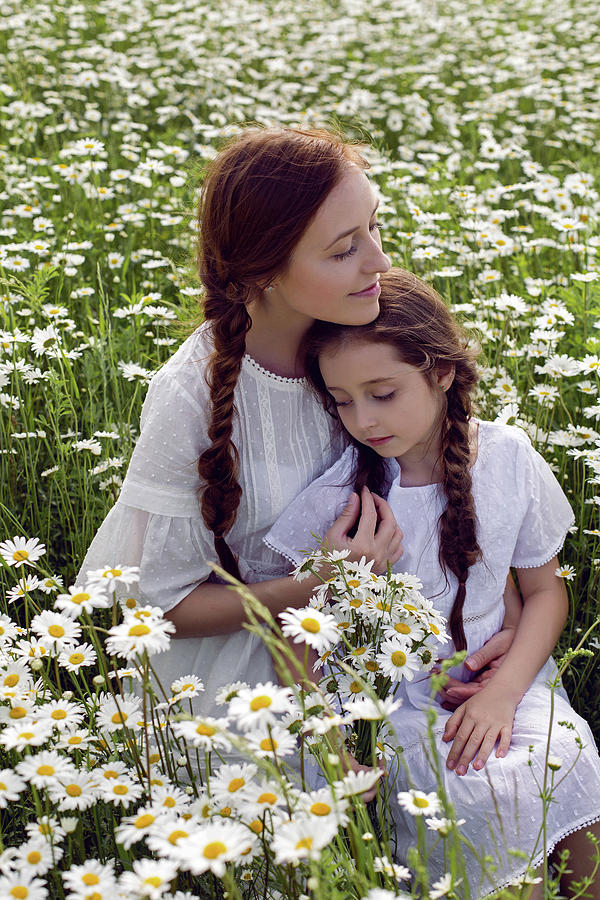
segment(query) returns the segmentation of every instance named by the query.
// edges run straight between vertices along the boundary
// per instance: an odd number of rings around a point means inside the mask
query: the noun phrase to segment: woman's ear
[[[438,367],[436,374],[438,384],[445,393],[448,390],[454,380],[455,374],[455,365],[450,365],[448,366]]]

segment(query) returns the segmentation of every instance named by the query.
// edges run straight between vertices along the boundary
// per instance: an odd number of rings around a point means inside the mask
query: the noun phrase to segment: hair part
[[[241,580],[238,564],[224,538],[235,523],[242,492],[239,483],[239,453],[232,439],[235,406],[234,397],[251,321],[246,305],[285,269],[295,247],[324,201],[352,164],[366,170],[368,164],[357,148],[340,136],[323,130],[265,129],[250,129],[230,141],[218,154],[208,168],[199,200],[197,263],[204,290],[202,312],[211,325],[214,348],[206,372],[211,402],[208,426],[209,448],[199,457],[198,470],[203,485],[201,507],[205,524],[214,534],[216,552],[223,568]]]
[[[373,323],[359,326],[343,326],[316,321],[307,334],[304,343],[305,366],[310,383],[328,412],[339,422],[336,406],[324,383],[319,366],[320,355],[356,341],[386,344],[393,347],[401,361],[417,367],[429,379],[432,389],[437,386],[437,374],[452,367],[455,373],[452,382],[445,392],[440,424],[440,463],[443,489],[447,502],[438,522],[440,563],[445,574],[450,570],[458,579],[458,587],[449,618],[449,627],[457,651],[467,649],[462,616],[469,569],[481,555],[477,537],[477,524],[472,494],[470,434],[471,396],[478,379],[475,350],[469,348],[468,339],[437,292],[415,275],[402,269],[394,268],[381,275],[380,313]],[[371,491],[386,496],[391,485],[389,470],[386,460],[369,447],[349,436],[358,451],[353,480],[354,489],[358,492],[366,485]]]

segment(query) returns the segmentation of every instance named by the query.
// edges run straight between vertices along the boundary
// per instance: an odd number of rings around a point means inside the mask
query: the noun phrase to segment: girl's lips
[[[378,281],[373,283],[373,284],[359,292],[355,292],[350,294],[351,296],[368,297],[374,297],[379,295],[381,289]]]
[[[385,437],[369,439],[365,441],[373,446],[378,446],[387,442],[392,439],[392,436],[387,436]]]

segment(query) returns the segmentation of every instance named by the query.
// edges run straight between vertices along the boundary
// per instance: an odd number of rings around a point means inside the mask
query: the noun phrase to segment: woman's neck
[[[246,339],[246,351],[254,360],[270,372],[285,377],[302,377],[304,373],[298,354],[300,344],[313,320],[304,316],[290,314],[289,310],[279,310],[256,301],[249,304],[248,310],[252,320]]]

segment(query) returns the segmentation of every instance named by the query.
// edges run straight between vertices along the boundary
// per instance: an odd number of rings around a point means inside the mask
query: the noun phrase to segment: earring
[[[270,284],[272,285],[268,285],[265,289],[265,291],[270,293],[271,292],[274,290],[274,285]]]

